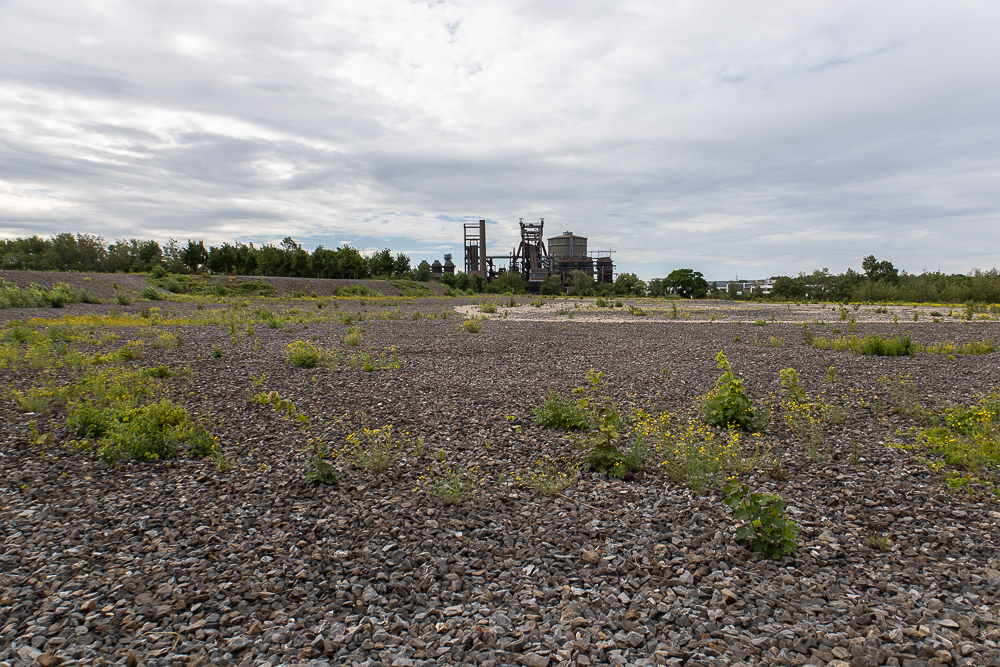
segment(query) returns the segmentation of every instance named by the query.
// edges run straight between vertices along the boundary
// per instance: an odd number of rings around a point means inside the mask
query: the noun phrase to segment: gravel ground
[[[879,407],[880,376],[910,375],[929,407],[939,398],[963,403],[1000,385],[996,353],[974,357],[873,358],[802,346],[802,321],[823,336],[846,324],[834,307],[685,302],[674,320],[669,303],[640,302],[646,317],[565,300],[535,308],[523,297],[515,309],[502,304],[480,334],[465,333],[454,310],[475,313],[470,299],[413,299],[381,306],[373,301],[327,300],[327,312],[368,314],[388,306],[402,318],[364,320],[361,350],[397,349],[402,368],[376,371],[293,368],[281,359],[288,342],[307,339],[344,351],[345,326],[331,320],[256,331],[232,344],[228,326],[178,326],[182,347],[147,350],[134,364],[192,369],[175,381],[176,399],[209,417],[234,468],[222,473],[210,462],[184,458],[110,468],[91,453],[58,447],[70,438],[63,415],[22,415],[5,399],[0,441],[0,664],[83,665],[520,665],[535,666],[608,665],[989,665],[1000,666],[1000,565],[997,548],[1000,508],[994,498],[954,494],[910,452],[886,445],[907,440],[908,418]],[[586,472],[560,496],[541,495],[516,481],[541,458],[575,455],[564,433],[535,426],[532,414],[550,389],[567,394],[591,368],[603,371],[611,393],[624,404],[682,410],[714,385],[720,348],[758,402],[778,393],[778,369],[795,367],[807,392],[818,394],[831,364],[841,379],[831,392],[853,405],[846,423],[826,430],[829,456],[817,463],[777,420],[762,435],[781,453],[787,479],[748,475],[750,486],[780,493],[801,530],[795,554],[775,562],[734,542],[735,521],[717,492],[699,496],[666,478],[655,465],[627,483]],[[426,441],[423,458],[410,451],[388,472],[376,474],[339,461],[340,486],[305,485],[305,434],[269,407],[248,402],[251,374],[312,418],[312,432],[339,447],[344,433],[333,419],[347,411],[363,411],[374,425],[392,424]],[[886,314],[853,309],[858,334],[910,332],[919,343],[996,338],[996,321],[945,322],[913,321],[913,308],[891,306]],[[480,494],[455,507],[419,490],[422,477],[448,469],[468,470],[482,482]],[[64,310],[0,311],[3,320],[109,311],[109,305],[73,304]],[[56,437],[46,452],[27,446],[28,421]],[[0,370],[7,388],[24,387],[37,372]],[[870,549],[867,537],[889,533],[890,551]],[[195,304],[157,303],[165,314],[195,309]],[[284,307],[316,311],[314,301],[296,301]],[[122,328],[116,346],[143,333]]]

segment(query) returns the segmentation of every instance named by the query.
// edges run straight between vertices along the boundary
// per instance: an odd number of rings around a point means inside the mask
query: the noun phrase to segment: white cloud
[[[795,272],[825,266],[840,271],[872,252],[905,268],[956,270],[996,265],[999,168],[997,5],[985,1],[939,6],[897,2],[365,2],[178,2],[167,4],[19,0],[0,6],[0,226],[11,234],[80,231],[116,236],[276,239],[290,234],[302,242],[416,249],[411,252],[460,251],[461,220],[490,219],[490,253],[501,254],[517,243],[517,218],[544,218],[554,234],[569,229],[590,237],[592,247],[614,247],[619,266],[652,275],[690,264],[708,274]]]

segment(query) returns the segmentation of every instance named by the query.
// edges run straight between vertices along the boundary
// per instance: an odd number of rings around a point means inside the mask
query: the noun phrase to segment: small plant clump
[[[878,356],[914,356],[920,347],[906,334],[901,336],[885,337],[874,335],[869,335],[864,338],[859,338],[853,334],[848,337],[840,336],[831,340],[820,337],[812,337],[811,346],[820,349],[831,349],[835,351],[849,351],[855,354],[860,354]]]
[[[448,504],[459,505],[476,496],[481,490],[481,486],[475,475],[475,468],[472,474],[463,473],[450,470],[444,473],[422,478],[424,490],[430,495]]]
[[[409,436],[405,434],[401,437],[394,437],[393,430],[394,426],[390,424],[375,428],[369,428],[365,426],[355,432],[349,433],[346,438],[347,445],[343,453],[344,459],[353,464],[377,473],[385,472],[395,465],[404,450],[411,447]]]
[[[737,529],[736,541],[748,541],[754,552],[767,554],[776,560],[793,552],[796,546],[795,539],[798,533],[798,526],[784,514],[787,504],[775,493],[750,493],[749,487],[745,483],[734,481],[724,487],[723,491],[725,495],[724,503],[733,508],[735,518],[743,522]]]
[[[889,534],[885,533],[873,534],[868,536],[867,543],[870,548],[880,551],[888,551],[891,547],[889,539]]]
[[[535,420],[537,424],[546,428],[579,429],[587,428],[588,424],[586,413],[574,400],[560,396],[550,389],[546,401],[535,410]]]
[[[725,372],[716,380],[716,387],[702,401],[702,414],[706,423],[723,429],[736,428],[746,431],[751,431],[757,417],[753,408],[752,401],[743,386],[743,380],[736,377],[724,353],[720,351],[716,356],[717,368]]]
[[[307,484],[335,485],[339,483],[339,477],[337,471],[327,458],[329,451],[329,447],[324,441],[317,439],[309,439],[302,451],[308,455],[306,464],[307,472],[305,479]]]
[[[469,333],[479,333],[483,330],[485,319],[477,317],[472,317],[465,320],[460,324],[461,329]]]
[[[544,494],[556,494],[560,493],[573,484],[579,476],[579,469],[573,465],[561,467],[550,461],[539,461],[530,477],[522,480],[522,484]]]

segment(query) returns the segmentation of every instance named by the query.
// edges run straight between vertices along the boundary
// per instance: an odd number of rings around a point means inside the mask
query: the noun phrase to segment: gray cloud
[[[911,271],[997,266],[1000,157],[998,7],[986,1],[940,6],[905,3],[574,2],[168,3],[8,1],[0,6],[0,229],[3,236],[79,231],[115,236],[273,241],[290,234],[306,244],[358,243],[432,257],[460,247],[462,220],[490,218],[491,252],[503,253],[516,244],[517,218],[546,218],[548,229],[589,235],[593,248],[615,248],[620,268],[651,277],[687,265],[719,278],[856,267],[871,252]]]

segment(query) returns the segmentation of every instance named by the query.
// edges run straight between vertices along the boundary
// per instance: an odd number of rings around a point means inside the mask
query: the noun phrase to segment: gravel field
[[[579,665],[814,665],[849,666],[1000,665],[1000,507],[995,496],[949,492],[942,475],[893,443],[912,444],[912,419],[895,412],[879,378],[910,376],[927,408],[942,400],[965,404],[1000,386],[999,355],[871,357],[802,345],[803,322],[818,336],[849,329],[836,306],[701,302],[627,301],[619,309],[593,308],[593,301],[516,299],[516,308],[504,297],[479,334],[461,329],[462,318],[478,311],[473,299],[338,299],[247,302],[294,318],[279,329],[258,322],[251,334],[223,323],[169,325],[170,317],[198,318],[240,303],[135,302],[130,306],[72,304],[63,309],[0,310],[1,321],[161,309],[147,327],[111,326],[120,337],[99,349],[119,349],[127,340],[145,339],[144,354],[129,366],[165,365],[177,373],[166,383],[174,399],[209,419],[232,469],[188,457],[110,467],[93,453],[62,446],[73,438],[63,408],[47,415],[18,412],[10,393],[48,378],[67,383],[75,371],[5,367],[0,457],[0,664],[49,665],[513,665],[564,667]],[[542,458],[579,457],[567,433],[535,425],[534,413],[550,389],[567,396],[591,368],[604,372],[608,391],[620,404],[674,412],[689,409],[719,376],[714,357],[722,349],[757,404],[779,397],[779,369],[797,368],[804,390],[846,405],[847,420],[824,428],[825,455],[816,462],[776,416],[762,434],[787,471],[783,481],[759,472],[744,476],[751,487],[780,493],[800,531],[795,553],[776,561],[733,541],[737,522],[717,489],[701,496],[670,480],[654,462],[628,482],[586,471],[560,495],[543,495],[517,482]],[[340,449],[346,433],[336,417],[362,411],[372,426],[391,425],[425,441],[425,452],[408,449],[390,470],[377,474],[338,459],[339,486],[307,486],[304,446],[318,436]],[[919,344],[997,339],[998,321],[958,321],[942,306],[941,322],[930,321],[932,307],[889,306],[885,313],[863,306],[849,311],[858,335],[909,333]],[[283,360],[287,344],[312,338],[325,348],[379,354],[393,345],[401,365],[397,369],[297,368]],[[428,477],[459,469],[479,481],[479,494],[452,506],[426,492]],[[311,419],[308,434],[270,406],[246,400],[260,391],[278,393]],[[169,349],[152,345],[158,330],[179,335],[183,345]],[[55,440],[42,446],[27,439],[31,422]],[[344,344],[351,326],[362,333],[358,349]],[[885,551],[871,546],[869,536],[888,535]],[[823,383],[831,365],[841,381]]]

